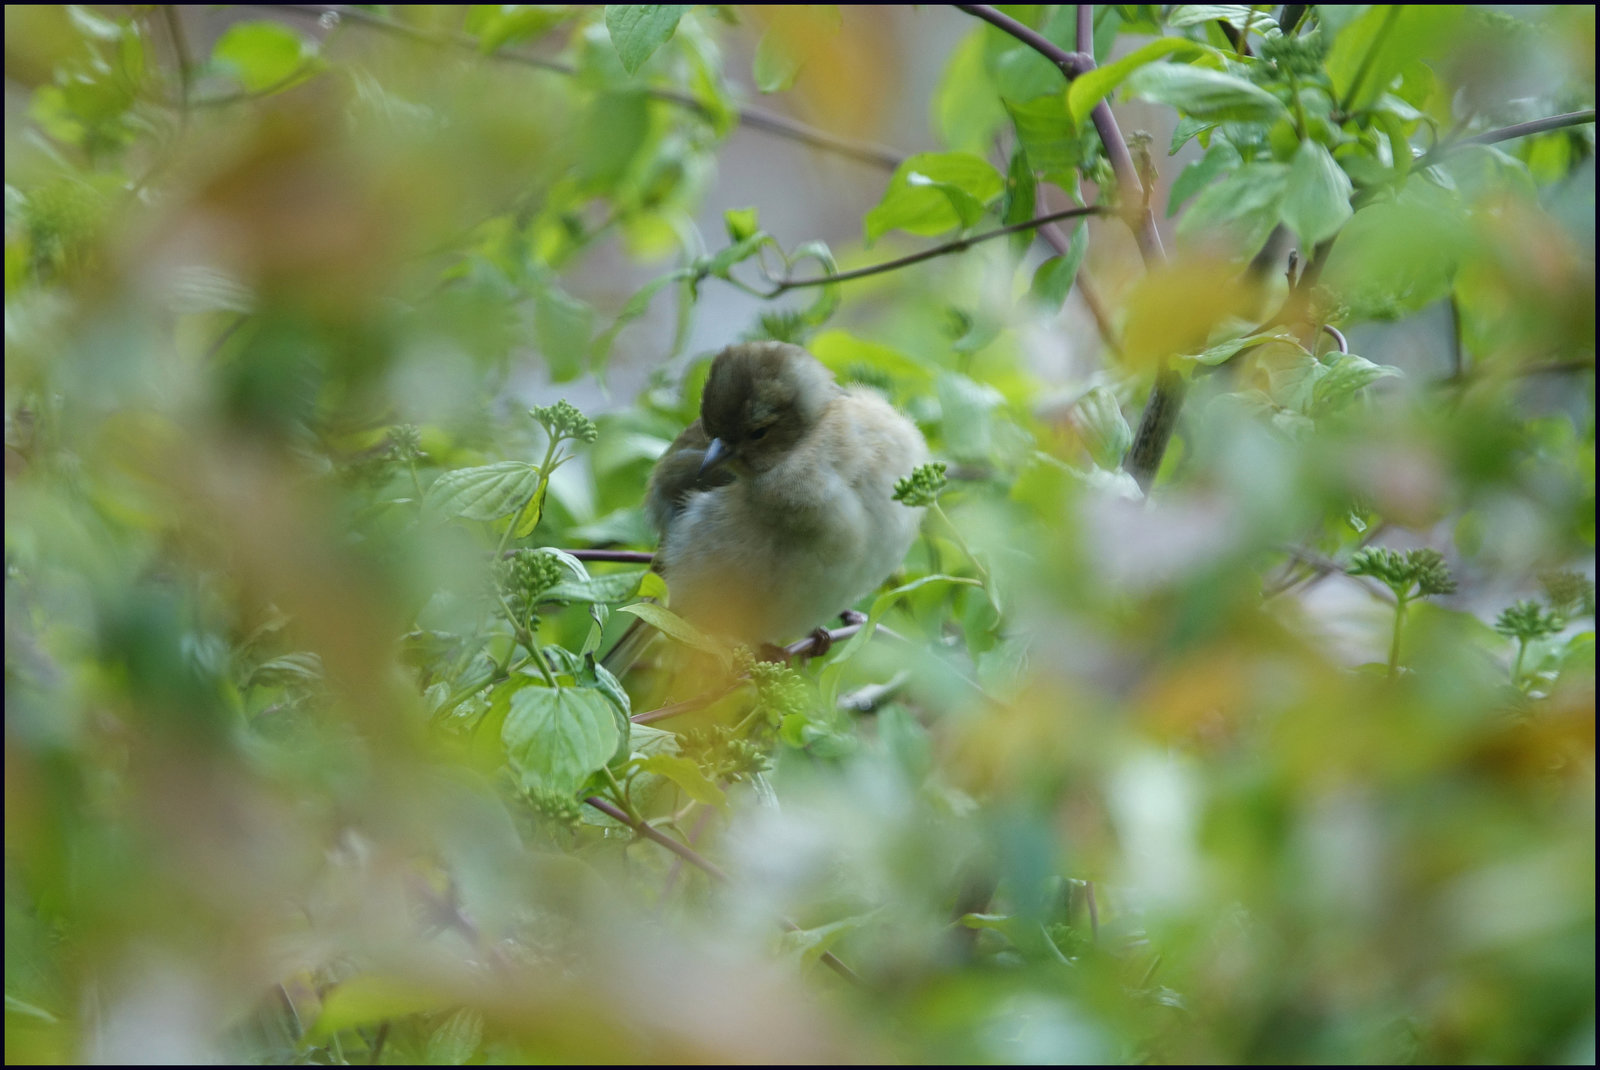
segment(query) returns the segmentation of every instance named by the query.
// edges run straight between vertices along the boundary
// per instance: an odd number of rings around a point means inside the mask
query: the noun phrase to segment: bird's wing
[[[668,536],[672,522],[682,510],[686,498],[692,492],[712,489],[730,483],[735,476],[724,467],[702,473],[701,467],[711,440],[697,419],[677,437],[658,461],[652,472],[646,492],[646,508],[649,518],[664,539]]]
[[[702,473],[701,468],[711,441],[700,421],[696,420],[680,433],[658,461],[650,476],[645,501],[646,513],[665,543],[673,523],[682,510],[689,494],[725,485],[733,481],[734,475],[723,467]],[[631,624],[613,647],[602,658],[602,664],[619,676],[630,667],[655,635],[655,629],[639,618]],[[659,553],[653,570],[661,572]]]

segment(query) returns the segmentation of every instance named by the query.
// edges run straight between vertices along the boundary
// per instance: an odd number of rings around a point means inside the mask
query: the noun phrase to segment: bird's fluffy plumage
[[[842,389],[823,366],[804,350],[784,342],[738,344],[718,354],[707,382],[700,419],[675,441],[652,475],[646,507],[663,535],[658,561],[670,587],[672,609],[704,630],[743,642],[784,642],[819,626],[880,584],[899,564],[915,536],[922,512],[892,500],[894,483],[928,460],[925,442],[914,425],[868,387]],[[704,465],[715,439],[726,464]]]

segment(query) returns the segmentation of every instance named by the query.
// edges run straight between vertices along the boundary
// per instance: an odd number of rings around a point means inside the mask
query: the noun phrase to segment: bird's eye
[[[765,426],[755,429],[750,432],[748,436],[750,440],[755,441],[762,439],[767,433],[770,427]]]

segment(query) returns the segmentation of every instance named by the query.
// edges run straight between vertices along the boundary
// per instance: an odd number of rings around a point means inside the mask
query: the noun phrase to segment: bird
[[[822,363],[799,345],[771,340],[730,345],[714,357],[702,396],[699,418],[675,439],[654,467],[646,490],[645,511],[662,537],[655,564],[668,583],[670,609],[705,633],[748,646],[779,644],[818,628],[881,584],[899,565],[919,530],[922,510],[894,500],[895,483],[928,461],[928,448],[918,428],[870,386],[841,386]]]

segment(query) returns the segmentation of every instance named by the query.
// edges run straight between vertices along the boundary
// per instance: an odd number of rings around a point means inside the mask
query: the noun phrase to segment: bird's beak
[[[724,440],[717,438],[713,438],[706,450],[698,474],[703,475],[725,464],[732,457],[732,452]]]

